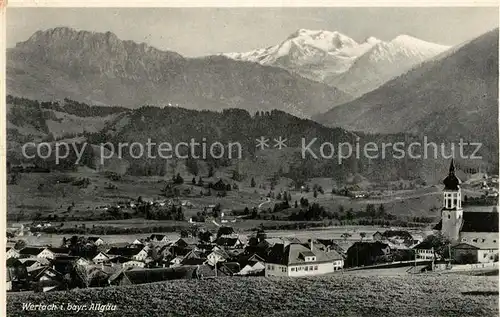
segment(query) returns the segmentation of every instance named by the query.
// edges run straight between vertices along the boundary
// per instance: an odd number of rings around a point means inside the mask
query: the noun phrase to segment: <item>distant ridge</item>
[[[323,111],[353,98],[339,90],[324,84],[305,79],[280,68],[266,67],[253,63],[237,61],[221,56],[211,56],[203,58],[186,58],[175,52],[159,50],[146,44],[120,40],[116,35],[110,32],[103,33],[75,30],[64,26],[34,33],[27,41],[19,43],[7,52],[7,94],[44,100],[68,98],[91,104],[114,105],[135,108],[144,105],[161,105],[176,104],[185,108],[219,110],[224,108],[237,107],[253,112],[260,110],[280,109],[291,112],[298,109],[295,114],[304,117]]]

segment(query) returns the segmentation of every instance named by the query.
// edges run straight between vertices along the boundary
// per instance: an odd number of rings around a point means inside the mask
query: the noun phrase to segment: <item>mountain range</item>
[[[393,133],[404,132],[426,135],[430,138],[456,141],[461,137],[471,142],[481,142],[492,150],[492,157],[498,159],[498,42],[499,30],[495,29],[471,41],[458,46],[390,81],[361,97],[315,117],[318,122],[331,126],[342,127],[346,129],[371,133]]]
[[[304,78],[281,68],[265,66],[254,63],[233,60],[222,56],[211,56],[200,58],[186,58],[175,52],[159,50],[145,44],[119,40],[112,32],[100,33],[75,30],[64,26],[34,33],[27,41],[19,43],[7,52],[7,90],[9,94],[43,100],[58,100],[66,98],[97,105],[116,105],[134,108],[146,105],[176,105],[186,108],[219,110],[225,108],[238,107],[252,112],[263,110],[279,109],[292,112],[301,117],[307,117],[352,99],[349,95],[331,86]]]
[[[222,55],[238,60],[249,61],[271,66],[281,67],[310,79],[326,83],[348,93],[353,96],[359,96],[378,87],[387,81],[401,74],[415,66],[449,49],[449,47],[428,42],[406,35],[400,35],[387,43],[374,37],[369,37],[361,43],[341,33],[321,30],[313,30],[299,29],[282,42],[276,45],[243,53],[223,53]]]

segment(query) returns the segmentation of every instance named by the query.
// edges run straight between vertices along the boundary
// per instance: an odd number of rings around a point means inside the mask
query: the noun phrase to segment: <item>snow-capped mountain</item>
[[[406,35],[401,35],[388,42],[379,42],[357,59],[348,70],[340,76],[333,76],[327,79],[326,82],[343,90],[357,96],[362,95],[379,87],[391,79],[400,75],[423,62],[432,58],[446,51],[450,47],[428,42]]]
[[[221,54],[233,59],[255,62],[265,65],[278,66],[296,72],[308,78],[321,81],[325,78],[329,76],[341,74],[348,70],[357,57],[361,56],[374,45],[381,41],[371,36],[364,42],[360,44],[351,38],[338,32],[332,32],[320,30],[313,30],[299,29],[281,43],[277,45],[242,53],[227,53]]]
[[[283,42],[277,45],[242,53],[227,53],[221,54],[233,59],[255,62],[265,65],[278,66],[299,74],[307,78],[323,82],[344,90],[354,96],[359,96],[380,86],[389,80],[402,74],[417,65],[447,50],[450,47],[424,41],[407,35],[401,35],[386,43],[374,37],[368,37],[364,42],[360,43],[349,37],[338,32],[300,29],[292,34]]]

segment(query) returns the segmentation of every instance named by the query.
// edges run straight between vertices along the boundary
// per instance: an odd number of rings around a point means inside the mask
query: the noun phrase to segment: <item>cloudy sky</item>
[[[56,8],[8,8],[7,13],[7,46],[12,47],[15,43],[28,39],[34,32],[60,26],[67,26],[82,30],[98,31],[102,32],[111,31],[121,39],[147,43],[158,48],[173,50],[187,56],[199,56],[223,52],[245,51],[277,44],[299,28],[338,31],[358,41],[362,41],[371,35],[383,40],[390,40],[399,34],[406,34],[428,41],[448,45],[454,45],[475,37],[498,26],[498,8],[492,8],[154,8],[127,8],[123,9],[111,8],[90,8],[86,9]]]

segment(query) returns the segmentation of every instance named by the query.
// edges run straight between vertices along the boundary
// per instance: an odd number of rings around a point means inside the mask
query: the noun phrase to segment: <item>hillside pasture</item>
[[[350,276],[337,274],[332,276],[305,278],[221,278],[205,280],[181,280],[132,286],[75,290],[66,292],[10,294],[7,298],[7,308],[8,316],[41,316],[40,312],[22,311],[22,303],[45,304],[52,303],[66,307],[68,303],[88,306],[92,303],[116,305],[116,310],[99,313],[100,316],[284,316],[369,316],[373,317],[412,316],[479,316],[483,317],[498,316],[498,279],[494,277],[476,277],[453,275],[369,276]],[[97,312],[86,310],[78,312],[64,310],[44,311],[42,316],[95,316]]]

